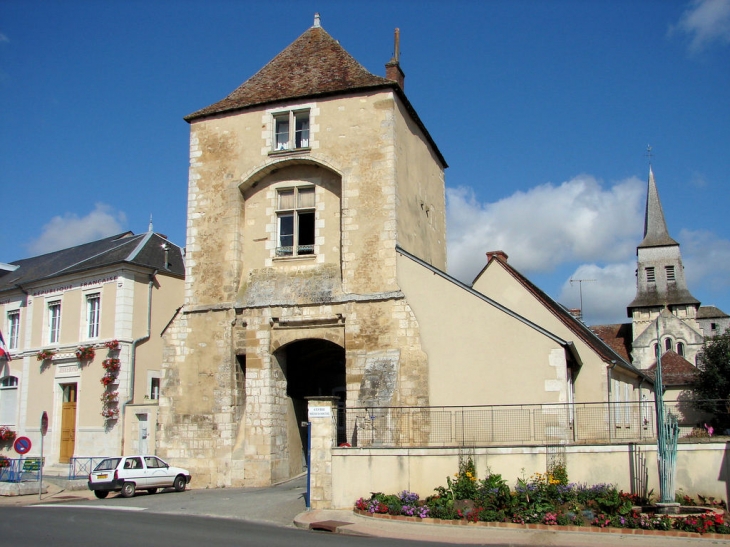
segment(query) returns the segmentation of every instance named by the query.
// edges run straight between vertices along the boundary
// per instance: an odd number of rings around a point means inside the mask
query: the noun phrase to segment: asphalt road
[[[319,533],[284,527],[259,524],[243,520],[152,513],[139,508],[96,505],[81,507],[77,505],[59,504],[55,506],[35,506],[3,508],[0,520],[0,546],[25,547],[148,547],[174,546],[179,547],[284,547],[336,546],[353,547],[404,546],[415,545],[443,547],[443,544],[336,535],[324,532]]]
[[[274,487],[260,488],[194,489],[178,493],[170,488],[152,495],[140,490],[133,498],[124,498],[115,493],[111,493],[108,498],[101,500],[97,499],[74,501],[64,505],[101,507],[106,508],[142,508],[148,512],[177,515],[181,514],[245,520],[282,526],[293,527],[294,517],[305,510],[306,475]]]

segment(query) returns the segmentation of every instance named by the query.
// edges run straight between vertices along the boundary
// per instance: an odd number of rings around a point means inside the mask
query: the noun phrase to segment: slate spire
[[[644,230],[644,240],[639,244],[639,248],[675,245],[679,245],[674,239],[669,236],[664,215],[652,169],[650,165],[649,172],[645,217]]]

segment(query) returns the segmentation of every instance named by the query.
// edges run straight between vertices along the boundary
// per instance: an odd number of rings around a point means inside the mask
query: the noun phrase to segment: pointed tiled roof
[[[380,87],[398,88],[396,82],[370,73],[361,65],[333,38],[322,27],[312,26],[266,65],[224,99],[185,117],[187,121],[201,117],[268,103],[301,97],[307,97]]]
[[[669,236],[664,215],[654,177],[652,170],[650,166],[648,184],[646,210],[645,215],[644,237],[643,241],[639,244],[639,248],[650,247],[674,245],[679,245],[676,241]]]
[[[65,275],[73,274],[121,263],[127,263],[156,269],[163,273],[179,277],[184,277],[184,263],[181,249],[168,241],[164,236],[151,232],[135,235],[131,232],[126,232],[110,237],[42,255],[12,262],[17,267],[14,271],[0,272],[0,291],[9,290],[17,290],[18,285],[22,286]],[[169,245],[168,260],[168,267],[165,267],[164,244]]]
[[[444,167],[448,166],[438,147],[398,83],[392,80],[372,74],[359,63],[333,38],[320,26],[316,25],[310,28],[260,70],[225,98],[209,106],[184,117],[186,121],[191,122],[209,116],[227,113],[238,110],[295,99],[322,97],[373,89],[391,89],[400,98],[408,112],[419,127]]]

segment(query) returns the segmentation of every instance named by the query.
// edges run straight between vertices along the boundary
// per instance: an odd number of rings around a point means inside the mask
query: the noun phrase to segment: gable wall
[[[424,351],[428,354],[429,367],[430,405],[468,405],[564,402],[566,395],[566,373],[564,351],[560,344],[467,292],[455,284],[435,274],[408,258],[399,255],[398,262],[399,281],[418,322]]]

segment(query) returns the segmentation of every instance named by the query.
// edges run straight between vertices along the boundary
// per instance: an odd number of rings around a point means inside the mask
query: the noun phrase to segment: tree
[[[730,328],[722,334],[706,339],[698,357],[698,363],[699,373],[693,385],[693,394],[694,406],[698,409],[712,413],[716,416],[717,424],[720,428],[725,429],[730,427]]]

